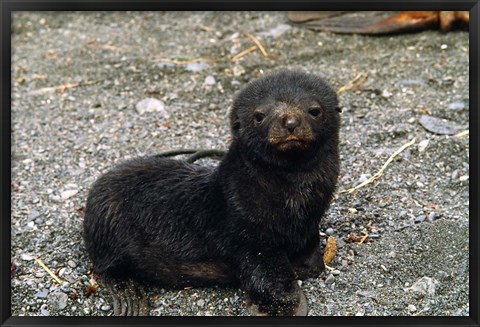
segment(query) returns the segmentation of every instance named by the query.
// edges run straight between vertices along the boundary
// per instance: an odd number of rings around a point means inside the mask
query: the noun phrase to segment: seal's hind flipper
[[[336,16],[341,15],[347,12],[348,11],[290,11],[286,14],[290,22],[297,23],[302,23],[313,20],[316,20],[328,18]]]
[[[109,280],[106,283],[112,297],[114,316],[148,316],[150,312],[150,308],[147,297],[142,287],[138,285],[132,280],[116,282],[118,281]]]

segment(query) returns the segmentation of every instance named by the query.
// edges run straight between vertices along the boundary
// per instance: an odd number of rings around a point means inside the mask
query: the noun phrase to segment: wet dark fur
[[[98,179],[88,197],[85,214],[84,235],[86,246],[98,274],[121,279],[131,277],[169,287],[175,287],[238,283],[261,313],[276,315],[306,314],[298,312],[301,291],[294,279],[318,276],[323,268],[319,239],[319,222],[329,205],[339,172],[338,153],[339,114],[336,93],[317,76],[296,72],[279,72],[257,79],[241,91],[234,102],[230,118],[233,138],[228,152],[215,170],[180,161],[152,156],[128,161],[119,165]],[[308,112],[312,107],[319,108],[320,114],[315,117]],[[298,142],[275,143],[289,138],[299,138]],[[259,123],[255,117],[260,111],[265,118]]]

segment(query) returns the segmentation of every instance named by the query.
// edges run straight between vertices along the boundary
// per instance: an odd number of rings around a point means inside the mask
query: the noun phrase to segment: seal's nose
[[[297,117],[293,116],[288,116],[283,118],[283,126],[291,133],[293,133],[296,127],[299,126],[300,122],[300,121]]]

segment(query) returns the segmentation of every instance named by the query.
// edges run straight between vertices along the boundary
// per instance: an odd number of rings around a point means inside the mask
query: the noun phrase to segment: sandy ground
[[[309,315],[332,316],[465,316],[469,314],[469,238],[469,137],[460,133],[468,128],[469,117],[468,52],[468,32],[440,33],[436,31],[390,37],[344,36],[314,32],[286,25],[286,14],[281,12],[239,12],[219,13],[155,12],[73,13],[23,12],[13,16],[12,57],[12,264],[12,312],[14,316],[99,316],[112,314],[110,299],[100,280],[98,290],[88,297],[85,293],[91,281],[91,264],[85,252],[81,234],[84,204],[89,187],[100,174],[121,160],[178,148],[204,148],[227,149],[230,138],[227,117],[235,93],[251,79],[281,67],[320,74],[337,90],[360,74],[368,74],[368,78],[360,87],[339,93],[342,108],[341,151],[342,169],[336,198],[321,225],[323,242],[329,234],[337,238],[339,252],[330,265],[336,270],[303,282],[301,286],[308,299]],[[148,290],[153,315],[246,315],[244,293],[239,289],[208,288],[174,291],[152,287]],[[394,152],[413,140],[412,144],[390,162],[380,178],[352,193],[341,193],[374,175]],[[233,61],[232,57],[255,45],[243,32],[251,33],[261,41],[270,57],[265,57],[258,49]],[[145,111],[135,105],[147,97],[162,101],[153,111]],[[60,278],[60,282],[52,279],[34,258],[39,259]],[[350,233],[359,236],[368,235],[362,243],[348,243]],[[200,164],[215,165],[216,161],[204,160]],[[432,123],[430,117],[444,119]]]

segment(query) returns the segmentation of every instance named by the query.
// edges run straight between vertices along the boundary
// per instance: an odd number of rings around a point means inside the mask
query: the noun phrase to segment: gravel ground
[[[274,69],[285,68],[314,72],[324,77],[337,89],[362,72],[368,73],[368,80],[359,88],[340,93],[342,107],[341,152],[342,168],[338,191],[355,186],[375,174],[395,151],[415,138],[415,142],[392,161],[379,179],[352,193],[338,193],[321,226],[323,241],[329,235],[336,237],[339,246],[337,256],[330,264],[335,270],[301,284],[308,299],[309,315],[406,316],[465,316],[469,314],[469,238],[469,137],[455,135],[468,128],[469,117],[468,96],[468,32],[441,33],[434,31],[380,38],[319,33],[285,25],[287,14],[279,12],[236,12],[220,13],[154,12],[80,13],[18,12],[13,16],[12,57],[12,268],[12,315],[17,316],[103,316],[112,314],[109,296],[101,285],[90,297],[85,294],[89,284],[91,264],[85,252],[81,234],[83,217],[82,212],[88,190],[98,176],[120,160],[178,148],[227,148],[230,139],[227,116],[234,94],[248,81]],[[152,288],[148,290],[153,315],[246,315],[244,294],[240,289],[217,288],[188,289],[177,291]],[[248,32],[259,38],[271,57],[265,58],[258,49],[234,62],[230,58],[255,44],[241,32]],[[60,286],[33,258],[38,258],[64,281]],[[368,233],[363,243],[348,243],[350,233],[361,236]],[[150,107],[142,107],[139,102],[151,97]],[[215,165],[214,160],[203,160],[200,164]],[[190,61],[206,57],[208,61]]]

